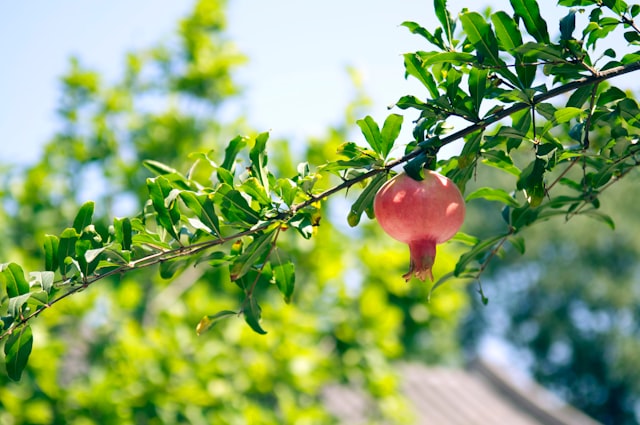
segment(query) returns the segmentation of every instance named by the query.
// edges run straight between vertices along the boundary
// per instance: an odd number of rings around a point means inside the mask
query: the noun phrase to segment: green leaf
[[[236,311],[224,310],[212,315],[208,315],[202,318],[198,324],[196,328],[196,333],[198,336],[202,334],[210,329],[221,320],[233,316],[238,315]]]
[[[251,208],[249,204],[239,191],[233,189],[229,186],[225,184],[221,184],[218,189],[214,194],[214,200],[215,204],[219,205],[222,214],[230,223],[246,223],[252,225],[256,224],[260,219],[259,214]]]
[[[496,201],[504,203],[506,205],[513,207],[519,207],[519,203],[508,193],[502,189],[496,188],[485,187],[478,189],[466,196],[466,201],[469,201],[473,199],[484,199],[490,201]]]
[[[221,168],[232,172],[233,168],[236,158],[239,153],[247,144],[247,137],[237,136],[229,142],[225,150],[225,154],[223,164],[222,162]]]
[[[549,44],[550,40],[546,23],[540,14],[538,4],[536,0],[509,0],[512,6],[516,15],[521,18],[528,33],[534,37],[538,42],[542,43]]]
[[[599,211],[593,210],[587,210],[583,212],[580,213],[601,222],[605,224],[613,230],[615,230],[615,222],[610,216],[603,213]]]
[[[491,15],[491,19],[494,26],[495,31],[498,43],[501,48],[510,53],[523,44],[522,36],[514,19],[503,11],[499,11]]]
[[[14,381],[19,381],[23,371],[26,366],[32,350],[33,338],[31,327],[26,325],[15,331],[7,338],[4,349],[5,356],[6,370],[9,377]]]
[[[50,293],[53,287],[55,275],[52,271],[46,271],[42,272],[29,272],[30,280],[30,287],[39,286],[47,293]]]
[[[66,228],[60,236],[58,250],[58,263],[60,268],[60,272],[63,277],[66,277],[66,275],[71,269],[71,265],[64,260],[68,257],[74,258],[76,250],[75,251],[75,246],[79,236],[75,228]]]
[[[168,180],[161,176],[159,177],[147,179],[147,186],[152,204],[156,213],[156,219],[159,225],[167,231],[175,240],[180,240],[175,227],[180,222],[180,214],[176,204],[171,198],[173,188]]]
[[[426,70],[423,66],[421,58],[415,53],[404,54],[404,64],[407,76],[408,74],[416,78],[426,87],[433,98],[437,98],[439,95],[438,87],[431,73]]]
[[[461,256],[458,262],[455,267],[454,272],[454,276],[458,277],[464,272],[468,264],[474,260],[480,258],[493,248],[495,244],[508,235],[498,235],[479,242],[470,250]]]
[[[265,132],[260,134],[256,137],[254,146],[250,151],[251,168],[253,176],[257,178],[263,186],[266,193],[269,193],[269,182],[267,166],[268,158],[266,151],[266,144],[269,137],[269,133]]]
[[[522,255],[524,255],[526,250],[525,238],[521,236],[513,236],[508,239],[511,245]]]
[[[573,37],[573,33],[575,29],[575,15],[576,11],[572,8],[567,15],[560,20],[560,26],[561,40],[571,40]]]
[[[253,199],[258,202],[262,206],[271,206],[272,201],[268,194],[266,189],[256,177],[250,177],[244,181],[240,187],[241,190],[249,195]]]
[[[447,0],[434,0],[434,9],[435,13],[443,28],[447,39],[452,46],[454,40],[453,35],[455,28],[455,24],[446,6]]]
[[[540,134],[540,135],[544,135],[550,130],[559,124],[565,123],[580,117],[583,113],[583,109],[575,107],[564,107],[566,108],[561,108],[555,111],[552,119],[546,122]]]
[[[56,271],[58,267],[58,252],[59,240],[57,236],[51,235],[45,235],[44,246],[45,266],[45,270],[50,271]]]
[[[428,157],[424,151],[417,155],[417,156],[406,163],[403,167],[404,171],[412,178],[415,180],[420,181],[424,179],[424,167],[428,160]]]
[[[439,52],[429,56],[426,60],[423,61],[423,66],[430,66],[439,63],[445,62],[459,65],[471,63],[477,63],[477,58],[473,54],[462,52]]]
[[[126,217],[121,219],[118,218],[114,218],[114,224],[115,238],[117,242],[121,245],[123,250],[130,250],[132,241],[132,229],[131,222],[129,218]]]
[[[375,121],[371,116],[367,116],[363,119],[357,120],[356,123],[360,128],[367,142],[373,151],[381,155],[382,150],[381,147],[383,143],[381,133],[379,127]]]
[[[390,114],[386,119],[383,125],[381,132],[381,146],[380,144],[381,152],[381,157],[386,158],[393,148],[394,144],[398,137],[400,133],[403,121],[403,116],[398,114]]]
[[[196,195],[194,192],[186,191],[180,192],[180,197],[188,208],[195,213],[200,220],[209,230],[213,234],[218,237],[220,237],[219,222],[217,214],[216,214],[212,197],[207,194]]]
[[[497,40],[490,26],[480,14],[476,12],[468,12],[460,14],[460,20],[469,41],[473,45],[480,56],[480,62],[487,65],[500,66],[504,64],[499,57]]]
[[[10,263],[1,269],[0,276],[0,280],[6,289],[8,296],[11,298],[28,293],[30,288],[29,284],[25,278],[23,270],[17,263]]]
[[[520,170],[513,163],[510,156],[500,149],[496,151],[488,151],[482,153],[482,163],[489,166],[502,170],[517,177],[521,174]]]
[[[359,222],[363,212],[368,211],[368,216],[373,217],[373,202],[377,193],[380,188],[387,180],[387,173],[381,173],[376,175],[362,192],[352,206],[348,215],[348,222],[351,227],[356,226]]]
[[[418,24],[414,22],[409,21],[405,21],[400,25],[409,29],[411,33],[420,35],[428,41],[434,45],[442,49],[446,49],[441,36],[442,33],[439,33],[440,37],[437,37],[424,28]]]
[[[157,176],[174,174],[179,175],[180,173],[175,169],[165,164],[152,160],[144,160],[143,165]]]
[[[260,325],[261,313],[261,307],[259,306],[255,297],[252,296],[248,298],[248,302],[246,303],[248,308],[244,308],[242,312],[248,325],[257,333],[263,335],[267,333]]]
[[[487,85],[488,70],[476,68],[475,67],[470,70],[469,75],[469,91],[470,95],[473,100],[475,116],[480,114],[480,108],[482,101],[484,98]]]
[[[230,277],[232,281],[237,280],[243,276],[253,267],[263,263],[270,251],[273,245],[273,231],[255,237],[253,241],[246,247],[243,253],[235,258],[230,270]]]
[[[93,201],[89,201],[83,204],[76,216],[73,223],[73,227],[77,233],[82,233],[83,229],[87,226],[91,224],[95,205]]]
[[[288,255],[277,247],[275,247],[270,256],[270,260],[273,274],[273,278],[286,303],[290,303],[295,286],[295,267],[293,262]]]

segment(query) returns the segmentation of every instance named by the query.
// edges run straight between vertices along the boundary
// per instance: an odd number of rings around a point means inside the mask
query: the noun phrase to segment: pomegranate
[[[382,229],[393,238],[409,245],[410,253],[410,271],[403,276],[407,282],[413,275],[424,281],[427,276],[433,281],[432,269],[436,253],[436,246],[452,238],[462,225],[465,213],[465,205],[463,197],[456,185],[448,178],[434,171],[426,170],[424,180],[418,181],[403,173],[397,175],[383,185],[376,194],[374,201],[374,213]]]

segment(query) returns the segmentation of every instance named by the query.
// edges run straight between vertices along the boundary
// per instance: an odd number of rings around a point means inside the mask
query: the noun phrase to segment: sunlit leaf
[[[202,318],[198,324],[196,328],[196,334],[200,335],[212,328],[216,324],[221,320],[233,316],[237,316],[238,314],[237,312],[228,310],[224,310],[212,315],[208,315]]]
[[[498,188],[483,187],[478,189],[471,193],[466,196],[466,202],[475,199],[484,199],[490,201],[497,201],[509,206],[518,208],[519,204],[510,194],[503,190]]]
[[[94,211],[95,204],[93,201],[89,201],[83,204],[76,216],[73,223],[73,227],[77,233],[81,233],[85,227],[91,224]]]
[[[15,263],[10,263],[5,267],[4,267],[0,273],[0,279],[5,287],[8,295],[11,298],[28,293],[30,287],[24,275],[22,267]]]

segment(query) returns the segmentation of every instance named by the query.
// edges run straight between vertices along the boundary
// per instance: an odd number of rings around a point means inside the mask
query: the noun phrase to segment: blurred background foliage
[[[204,315],[238,306],[243,296],[226,276],[201,264],[168,281],[149,269],[106,280],[48,310],[34,324],[36,346],[21,381],[16,384],[0,373],[0,424],[295,424],[335,423],[322,404],[322,389],[332,383],[350,383],[361,387],[376,400],[370,423],[411,423],[411,413],[399,392],[393,362],[411,360],[462,366],[467,359],[485,351],[488,340],[499,340],[543,383],[606,424],[633,424],[640,418],[639,285],[638,204],[632,194],[638,178],[634,173],[605,196],[618,226],[615,231],[585,218],[551,221],[526,232],[527,256],[506,251],[503,260],[492,262],[481,282],[490,304],[482,306],[476,284],[452,281],[439,288],[428,301],[428,286],[402,280],[409,262],[406,247],[389,239],[369,220],[352,230],[345,222],[349,204],[341,194],[326,203],[318,233],[309,241],[283,233],[278,244],[294,257],[297,270],[296,290],[292,304],[285,304],[275,290],[262,295],[266,336],[255,334],[240,318],[221,322],[199,338],[193,329]],[[60,129],[47,144],[40,161],[25,168],[2,163],[0,194],[0,259],[41,269],[43,236],[67,227],[84,200],[96,200],[96,224],[107,227],[113,218],[142,210],[148,173],[141,161],[151,158],[183,170],[192,163],[189,153],[213,151],[220,158],[227,141],[239,134],[253,134],[264,129],[249,129],[244,117],[221,113],[241,92],[232,75],[247,60],[225,35],[225,3],[221,0],[199,0],[190,15],[180,21],[173,42],[129,54],[126,67],[117,81],[104,82],[99,72],[85,67],[79,59],[71,59],[68,73],[61,78]],[[279,175],[294,175],[297,162],[320,165],[336,156],[336,150],[368,107],[367,98],[354,77],[353,102],[345,107],[344,120],[304,146],[291,146],[285,141],[270,141],[270,160]],[[470,201],[466,232],[478,234],[500,221],[499,207],[481,200]],[[451,243],[439,251],[435,278],[455,267],[457,246]]]

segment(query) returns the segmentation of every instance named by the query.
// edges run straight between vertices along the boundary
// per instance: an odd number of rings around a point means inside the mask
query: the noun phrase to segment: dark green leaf
[[[437,37],[424,28],[418,24],[414,22],[408,21],[404,21],[401,25],[409,29],[411,33],[420,35],[434,45],[442,49],[446,49],[442,39],[441,34],[443,33],[439,33],[440,37]]]
[[[592,218],[604,223],[612,229],[610,230],[615,230],[615,223],[613,219],[609,216],[599,211],[593,210],[588,210],[580,213],[583,215],[585,215]]]
[[[196,334],[200,335],[212,328],[216,324],[221,320],[238,314],[237,312],[228,310],[224,310],[212,315],[208,315],[202,318],[198,324],[196,328]]]
[[[156,213],[156,219],[159,225],[167,231],[175,240],[179,240],[175,225],[179,224],[180,214],[176,204],[171,200],[170,195],[173,189],[168,180],[161,176],[159,177],[147,179],[147,186],[152,204]]]
[[[428,160],[426,153],[422,152],[414,158],[407,162],[404,166],[404,170],[409,176],[415,180],[420,181],[424,179],[424,167]]]
[[[523,40],[515,20],[503,11],[499,11],[491,15],[491,19],[494,26],[495,31],[498,43],[501,48],[510,53],[523,44]]]
[[[560,26],[561,40],[569,40],[573,38],[573,33],[575,29],[575,15],[576,11],[572,9],[565,17],[560,20]]]
[[[27,324],[18,330],[14,330],[12,334],[7,338],[4,349],[7,375],[14,381],[19,381],[23,371],[27,364],[32,349],[33,341],[32,329]]]
[[[73,223],[73,227],[77,233],[82,233],[83,229],[87,226],[91,224],[95,205],[93,201],[89,201],[83,204],[76,216]]]

